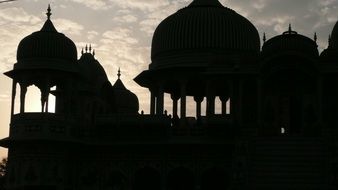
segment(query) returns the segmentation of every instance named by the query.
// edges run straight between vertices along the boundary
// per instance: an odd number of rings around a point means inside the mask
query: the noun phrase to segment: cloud
[[[55,26],[59,33],[60,32],[65,34],[78,35],[82,35],[82,32],[84,28],[84,26],[74,21],[66,19],[54,19],[53,22]]]
[[[105,0],[69,0],[67,1],[72,1],[72,2],[81,4],[89,8],[96,10],[102,10],[100,9],[106,10],[110,8],[110,7],[107,1]]]
[[[0,14],[0,19],[1,21],[6,23],[7,22],[26,23],[32,24],[33,25],[38,23],[41,22],[41,19],[33,15],[29,15],[23,8],[12,7],[10,8],[1,9]]]
[[[126,14],[128,15],[117,16],[112,19],[114,22],[129,23],[133,23],[139,20],[138,19],[136,16],[130,14]]]

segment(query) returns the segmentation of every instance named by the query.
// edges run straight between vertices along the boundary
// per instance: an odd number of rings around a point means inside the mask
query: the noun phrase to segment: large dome
[[[76,63],[77,57],[77,51],[74,42],[67,37],[63,34],[58,32],[55,28],[50,18],[51,13],[49,8],[47,13],[48,17],[41,30],[33,33],[22,40],[19,44],[17,51],[17,56],[18,66],[27,67],[40,65],[41,66],[53,65],[57,64],[61,65],[65,63]]]
[[[210,59],[210,54],[233,54],[239,53],[242,55],[247,53],[252,54],[258,54],[260,50],[260,40],[258,32],[254,25],[245,18],[234,11],[224,6],[216,0],[194,0],[189,6],[178,11],[161,22],[155,31],[153,38],[151,55],[152,61],[150,68],[159,68],[179,66],[206,66],[204,60]]]
[[[338,61],[338,22],[337,22],[334,27],[330,37],[329,42],[328,48],[323,51],[320,56],[323,63],[324,62],[331,62],[333,63]]]
[[[337,22],[334,27],[331,34],[331,41],[330,45],[331,45],[333,49],[338,49],[338,22]]]

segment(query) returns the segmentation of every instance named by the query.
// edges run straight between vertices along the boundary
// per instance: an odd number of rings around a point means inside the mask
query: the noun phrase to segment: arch
[[[135,173],[135,177],[133,185],[133,190],[158,190],[162,189],[161,186],[161,178],[160,173],[156,170],[150,167],[145,167],[141,169],[140,169]]]
[[[128,189],[128,182],[127,178],[122,172],[118,171],[113,171],[107,174],[109,175],[106,176],[105,185],[105,189],[118,190],[124,190]]]
[[[183,167],[180,167],[173,170],[168,174],[167,187],[168,190],[191,190],[195,189],[195,182],[194,175],[192,171],[188,169]]]
[[[211,168],[207,170],[201,175],[201,185],[200,183],[201,190],[227,190],[229,187],[229,177],[225,170],[220,168]]]

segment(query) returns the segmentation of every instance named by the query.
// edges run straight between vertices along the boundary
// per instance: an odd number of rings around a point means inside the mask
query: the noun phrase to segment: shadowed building
[[[22,40],[18,46],[17,59],[13,69],[5,74],[13,79],[11,120],[9,137],[0,141],[1,146],[8,148],[8,168],[6,187],[13,190],[34,189],[76,190],[80,189],[167,190],[255,189],[260,190],[283,189],[312,190],[336,189],[338,180],[336,142],[338,107],[338,23],[334,28],[327,47],[320,56],[317,49],[316,34],[313,40],[294,31],[291,27],[284,33],[267,40],[264,33],[262,49],[259,35],[254,25],[244,17],[215,0],[194,0],[186,7],[181,9],[161,22],[153,34],[150,69],[144,71],[135,78],[136,83],[150,90],[150,114],[139,113],[138,97],[125,87],[118,71],[118,79],[112,86],[103,68],[95,57],[95,52],[89,47],[84,48],[78,60],[75,45],[70,39],[56,30],[50,18],[50,7],[47,13],[48,18],[41,30],[33,33]],[[41,90],[41,113],[29,113],[25,111],[25,94],[32,84]],[[187,101],[189,97],[194,99],[195,117],[187,117]],[[164,102],[165,94],[171,95],[172,113],[167,113]],[[49,95],[55,96],[55,113],[48,113]],[[15,98],[20,99],[20,113],[15,113]],[[16,97],[16,90],[19,83],[21,93]]]

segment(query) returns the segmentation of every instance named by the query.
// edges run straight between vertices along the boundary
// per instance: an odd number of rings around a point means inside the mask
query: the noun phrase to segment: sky
[[[153,33],[156,27],[163,19],[189,4],[193,0],[48,0],[19,0],[12,2],[0,4],[0,73],[11,70],[16,60],[16,50],[21,39],[34,32],[40,30],[46,19],[46,10],[49,2],[52,9],[52,21],[57,30],[73,40],[77,47],[79,56],[81,50],[86,44],[90,44],[96,51],[95,57],[103,66],[112,84],[117,80],[117,69],[121,67],[122,79],[126,87],[139,96],[140,109],[149,112],[149,91],[137,85],[133,80],[138,74],[147,69],[150,62],[150,47]],[[268,39],[287,30],[289,23],[293,24],[292,29],[303,35],[313,38],[315,32],[317,33],[320,52],[327,47],[328,37],[338,17],[338,0],[219,0],[223,5],[232,9],[249,19],[256,27],[261,36],[265,32]],[[0,138],[7,137],[9,132],[11,86],[11,81],[7,76],[0,74]],[[39,101],[40,97],[37,88],[31,87],[28,91],[26,105],[28,111],[39,111]],[[6,149],[0,148],[0,157],[6,156]],[[20,105],[16,101],[16,106]]]

